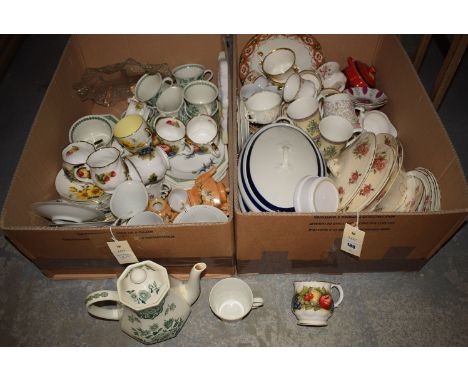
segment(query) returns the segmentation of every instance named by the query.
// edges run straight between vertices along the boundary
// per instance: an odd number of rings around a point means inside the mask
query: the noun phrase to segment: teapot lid
[[[121,303],[136,311],[140,311],[146,309],[159,305],[166,295],[170,288],[170,284],[167,270],[163,267],[151,261],[148,260],[128,266],[121,275],[117,281],[117,289]]]

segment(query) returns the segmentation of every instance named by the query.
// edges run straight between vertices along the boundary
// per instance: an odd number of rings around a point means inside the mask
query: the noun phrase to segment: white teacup
[[[62,165],[65,175],[72,181],[76,180],[87,183],[93,183],[90,173],[90,170],[86,163],[88,156],[95,151],[94,146],[87,142],[75,142],[66,146],[62,151]]]
[[[175,77],[176,81],[179,86],[183,87],[189,83],[198,80],[204,80],[209,81],[213,78],[213,73],[211,70],[207,69],[202,65],[198,64],[186,64],[178,66],[172,70],[173,76]]]
[[[218,99],[218,88],[211,82],[203,80],[199,80],[188,83],[184,89],[184,98],[186,102],[186,113],[188,117],[192,117],[203,114],[212,116],[217,112],[218,108],[217,97]]]
[[[335,115],[329,115],[321,120],[319,124],[320,137],[317,143],[319,149],[323,156],[327,161],[338,156],[345,147],[347,143],[354,133],[363,131],[358,127],[354,127],[348,120],[343,117]]]
[[[119,150],[113,147],[106,147],[98,150],[89,155],[86,162],[91,172],[91,178],[96,185],[108,193],[113,193],[116,187],[127,179],[127,171],[120,154]]]
[[[242,319],[253,309],[263,306],[263,298],[254,297],[250,288],[244,281],[236,278],[226,278],[216,283],[210,292],[209,301],[211,309],[216,316],[225,321],[237,321]]]
[[[184,104],[184,92],[182,88],[174,85],[169,87],[162,91],[156,103],[156,108],[158,111],[160,116],[171,117],[177,117],[181,112],[181,110]]]
[[[299,74],[293,73],[288,79],[285,84],[283,91],[283,98],[285,102],[290,102],[294,100],[299,98],[310,97],[314,98],[317,97],[318,93],[317,89],[312,81],[305,80],[301,78]]]
[[[282,99],[280,95],[274,92],[266,91],[260,91],[251,96],[245,103],[245,108],[246,106],[249,121],[254,123],[263,124],[269,124],[277,119],[281,111],[281,103]]]
[[[330,77],[324,78],[322,79],[322,83],[324,88],[333,89],[337,90],[341,93],[345,88],[347,82],[347,78],[345,74],[341,72],[336,72],[329,76]]]
[[[120,219],[129,219],[133,217],[137,214],[144,211],[148,204],[148,195],[145,187],[142,182],[131,180],[124,182],[117,187],[110,200],[110,209],[113,215]]]
[[[295,70],[295,61],[296,59],[294,51],[288,48],[279,48],[273,50],[264,57],[262,64],[262,69],[265,74],[275,83],[281,85],[285,83],[288,78]]]
[[[114,126],[113,133],[117,141],[126,149],[132,153],[136,153],[143,148],[149,146],[151,142],[152,134],[151,130],[142,116],[137,114],[132,114],[124,117]]]
[[[340,66],[338,62],[334,62],[330,61],[323,64],[318,68],[318,72],[319,72],[322,79],[326,79],[332,76],[336,73],[340,72]]]
[[[186,206],[190,206],[190,204],[188,200],[188,194],[186,190],[179,188],[174,188],[176,189],[172,189],[168,196],[168,202],[172,210],[178,212],[182,212]]]
[[[158,143],[164,150],[169,156],[174,156],[182,150],[189,150],[186,146],[184,139],[186,132],[186,126],[178,119],[170,117],[165,117],[161,118],[156,119],[154,128],[156,132],[159,141]]]
[[[152,225],[154,225],[163,224],[164,222],[163,218],[156,214],[156,213],[149,211],[144,211],[138,213],[128,220],[125,225],[128,226]]]
[[[319,92],[320,92],[323,86],[322,85],[322,81],[320,73],[318,71],[311,69],[307,70],[304,70],[299,72],[300,77],[304,80],[311,81],[314,85],[318,93]]]
[[[319,131],[318,127],[320,122],[320,118],[319,103],[317,99],[312,97],[305,97],[303,98],[298,98],[288,105],[286,112],[287,116],[292,119],[293,123],[298,127],[302,129],[313,139],[317,139],[319,136]]]
[[[304,213],[315,212],[336,212],[339,205],[339,195],[335,184],[327,177],[322,177],[306,176],[300,180],[295,189],[294,196],[294,207],[296,212]]]
[[[220,157],[220,151],[218,147],[218,127],[216,121],[208,115],[200,115],[193,118],[187,123],[186,132],[186,137],[190,140],[189,144],[193,145],[203,152],[209,152],[216,157]]]
[[[370,111],[362,111],[359,117],[359,122],[361,126],[364,130],[372,132],[376,134],[384,133],[394,135],[392,136],[397,137],[397,131],[393,124],[390,121],[386,114],[382,112],[375,110]]]
[[[138,81],[135,88],[135,95],[138,100],[145,102],[151,105],[151,106],[155,106],[159,95],[164,88],[173,84],[173,80],[169,77],[162,78],[161,74],[159,72],[153,75],[149,74],[144,74]]]
[[[69,139],[70,143],[81,141],[87,142],[93,145],[96,149],[107,146],[111,143],[113,136],[112,126],[109,120],[99,115],[87,115],[74,122],[69,131]]]
[[[157,146],[158,147],[147,147],[142,149],[139,153],[126,158],[132,163],[140,177],[140,178],[145,185],[156,183],[163,179],[166,172],[170,167],[169,159],[165,151],[161,147]]]

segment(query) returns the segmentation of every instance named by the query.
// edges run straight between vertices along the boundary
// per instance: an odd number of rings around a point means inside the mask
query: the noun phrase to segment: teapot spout
[[[190,273],[189,278],[181,287],[185,299],[188,304],[191,305],[197,300],[200,294],[201,289],[200,284],[200,280],[201,274],[207,267],[205,263],[196,263],[193,267]]]

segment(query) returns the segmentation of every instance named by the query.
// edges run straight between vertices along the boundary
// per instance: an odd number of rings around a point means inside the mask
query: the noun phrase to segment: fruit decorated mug
[[[335,307],[339,306],[343,299],[343,291],[341,286],[337,284],[327,282],[311,281],[294,282],[295,293],[292,302],[292,310],[298,320],[298,325],[311,326],[326,326],[328,320],[333,313]],[[340,295],[335,303],[331,292],[332,288],[336,288]]]

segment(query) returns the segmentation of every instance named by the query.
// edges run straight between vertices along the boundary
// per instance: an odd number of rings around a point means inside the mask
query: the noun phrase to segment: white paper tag
[[[111,251],[116,258],[119,264],[124,264],[135,263],[139,262],[139,261],[130,246],[127,240],[123,241],[117,241],[107,242],[108,245]]]
[[[341,249],[346,252],[358,257],[360,256],[364,240],[365,232],[360,230],[356,227],[349,224],[345,224],[345,228],[343,234]]]

